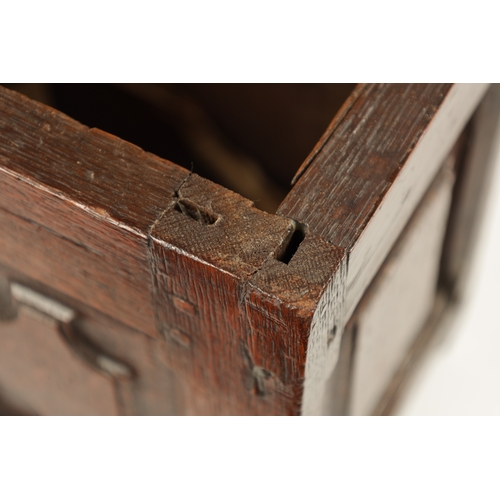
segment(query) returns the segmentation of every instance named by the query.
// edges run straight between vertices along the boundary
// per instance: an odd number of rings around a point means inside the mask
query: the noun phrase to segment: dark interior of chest
[[[338,111],[354,89],[355,84],[28,84],[17,84],[10,87],[59,110],[86,125],[104,130],[237,192],[254,202],[257,207],[273,214],[290,189],[294,175],[317,143]]]

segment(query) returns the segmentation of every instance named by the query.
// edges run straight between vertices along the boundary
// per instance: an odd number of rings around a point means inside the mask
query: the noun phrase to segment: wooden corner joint
[[[308,232],[305,226],[289,218],[264,213],[254,207],[251,201],[194,174],[190,174],[172,195],[171,203],[154,225],[150,233],[149,255],[153,279],[153,296],[157,327],[168,347],[168,363],[187,383],[187,405],[204,405],[189,408],[188,412],[233,412],[230,401],[240,400],[240,413],[264,413],[298,414],[301,410],[309,337],[315,326],[324,295],[345,263],[345,251]],[[226,395],[227,406],[220,408],[221,392]],[[325,333],[325,349],[329,341]]]

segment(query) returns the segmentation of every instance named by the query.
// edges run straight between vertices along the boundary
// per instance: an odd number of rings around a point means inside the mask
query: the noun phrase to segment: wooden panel
[[[458,155],[456,168],[457,178],[454,188],[451,214],[447,229],[441,262],[438,296],[432,313],[424,329],[405,357],[404,361],[376,409],[374,414],[393,414],[401,396],[422,358],[436,342],[436,336],[440,337],[450,331],[451,319],[460,307],[467,284],[473,254],[478,240],[477,236],[481,223],[481,216],[485,207],[491,178],[498,154],[500,141],[500,85],[492,84],[460,140],[462,144],[455,148]]]
[[[151,227],[163,211],[167,200],[188,174],[184,169],[146,153],[135,146],[98,130],[91,130],[48,107],[0,87],[0,204],[4,219],[21,228],[23,243],[16,248],[16,238],[6,228],[2,237],[11,257],[5,263],[17,269],[33,268],[34,276],[49,286],[53,280],[64,283],[62,291],[150,335],[156,335],[151,297],[151,280],[147,252],[147,237]],[[34,248],[33,256],[25,251]],[[18,217],[10,218],[9,213]]]
[[[98,372],[75,353],[64,339],[61,330],[62,326],[60,321],[21,303],[17,308],[17,318],[8,321],[0,322],[0,396],[10,404],[28,414],[55,415],[117,415],[119,410],[115,394],[114,380]]]
[[[162,341],[138,333],[106,318],[91,313],[87,313],[77,320],[75,325],[78,330],[102,349],[124,362],[134,370],[134,376],[130,379],[119,379],[115,381],[116,398],[121,415],[178,415],[184,413],[183,389],[182,380],[178,380],[173,372],[164,363],[162,357]]]
[[[121,321],[153,336],[156,334],[151,300],[149,266],[129,256],[128,260],[119,259],[124,253],[118,251],[113,255],[114,248],[125,248],[132,253],[135,247],[122,239],[112,238],[107,250],[102,254],[58,235],[46,228],[0,209],[0,244],[1,248],[0,261],[4,264],[81,302],[86,303],[109,315],[117,317]]]
[[[450,205],[453,182],[452,172],[447,168],[435,182],[398,242],[367,291],[346,329],[356,329],[356,350],[354,360],[352,390],[350,397],[350,413],[357,415],[366,415],[372,413],[398,369],[433,308],[436,294],[441,249]]]
[[[1,134],[0,157],[2,167],[23,177],[22,182],[41,184],[59,198],[78,201],[81,208],[107,215],[108,222],[123,225],[144,235],[164,209],[164,201],[186,176],[186,170],[146,152],[136,146],[97,129],[90,129],[45,105],[30,100],[19,94],[0,87],[0,126]]]
[[[320,142],[320,150],[307,162],[297,183],[280,207],[278,214],[295,219],[306,227],[309,233],[320,237],[346,253],[345,262],[337,270],[344,275],[332,276],[325,291],[317,304],[309,337],[305,387],[302,408],[303,414],[317,414],[322,412],[325,387],[337,360],[344,327],[360,299],[404,228],[447,155],[487,89],[487,85],[364,85],[356,88],[356,94],[346,104],[331,128],[331,134]],[[334,342],[328,343],[333,331],[337,338]]]
[[[183,408],[182,396],[173,372],[166,367],[162,357],[161,341],[143,335],[85,305],[52,290],[17,272],[0,267],[0,273],[8,277],[10,281],[20,283],[54,300],[62,301],[78,314],[72,322],[72,327],[79,337],[85,339],[93,345],[98,354],[125,364],[132,371],[133,377],[113,377],[114,398],[116,402],[116,411],[123,415],[177,415]],[[0,276],[0,320],[10,320],[16,317],[16,307],[10,296],[10,286],[7,280]],[[14,414],[19,413],[36,413],[36,408],[28,409],[25,404],[22,411],[0,388],[0,413]],[[59,370],[58,360],[52,360],[51,377],[55,379],[66,377],[65,373]],[[74,364],[81,364],[81,359],[76,350],[72,352]],[[8,398],[10,403],[7,409],[2,409],[1,402],[5,403]],[[99,408],[94,407],[90,411],[100,414]],[[62,364],[61,370],[65,369],[66,365]],[[16,324],[12,322],[11,327],[15,328]],[[27,385],[33,383],[28,379]],[[88,367],[88,361],[83,365]],[[44,324],[48,321],[45,317]]]

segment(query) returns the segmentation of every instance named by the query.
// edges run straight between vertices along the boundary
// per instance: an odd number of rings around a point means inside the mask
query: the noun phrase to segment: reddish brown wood
[[[366,89],[367,84],[357,84],[356,86],[345,100],[344,102],[314,147],[310,152],[297,171],[292,179],[292,185],[295,185],[298,180],[307,169],[325,145],[337,128],[343,121],[345,119],[346,115],[351,109],[359,97],[362,96]]]
[[[114,383],[115,412],[130,414],[314,414],[325,412],[324,390],[336,367],[344,328],[354,308],[396,241],[485,91],[482,85],[361,85],[357,89],[318,144],[302,170],[302,175],[275,216],[254,209],[251,201],[106,133],[84,127],[56,111],[0,88],[0,219],[1,261],[4,275],[72,306],[79,314],[79,330],[98,347],[132,367],[135,377]],[[65,375],[55,369],[55,380]]]
[[[249,338],[249,347],[251,359],[259,368],[264,370],[263,394],[268,396],[274,393],[282,393],[289,401],[286,413],[299,414],[303,406],[304,388],[307,383],[306,360],[311,342],[309,337],[318,308],[324,295],[332,285],[336,290],[340,289],[339,283],[345,261],[344,251],[311,234],[307,234],[288,265],[275,259],[268,259],[260,270],[251,278],[246,299],[246,305],[250,327]],[[340,301],[336,301],[331,310],[336,319],[341,316],[337,314],[336,306]],[[333,344],[333,332],[327,342]],[[285,412],[285,407],[279,413]]]
[[[252,331],[252,312],[247,317],[249,282],[254,282],[265,262],[275,261],[293,230],[292,221],[265,214],[253,208],[249,201],[193,174],[171,197],[170,205],[152,230],[151,261],[155,276],[155,293],[158,327],[166,340],[159,345],[166,363],[182,380],[185,396],[184,414],[280,414],[298,413],[300,406],[300,395],[292,391],[297,382],[297,372],[289,375],[269,373],[255,354],[253,336],[258,335],[268,351],[267,364],[276,365],[283,354],[271,351],[271,343],[281,342],[277,334],[260,329],[256,332]],[[306,347],[293,342],[289,354],[293,360]],[[179,209],[179,204],[190,209]]]
[[[60,326],[57,321],[21,304],[18,310],[18,316],[16,320],[0,323],[0,391],[3,398],[15,407],[21,409],[24,413],[50,415],[116,415],[119,411],[115,393],[113,380],[95,371],[74,352],[63,339],[59,331]]]
[[[113,397],[116,404],[116,410],[119,414],[130,415],[177,415],[182,407],[182,396],[176,383],[175,374],[165,366],[160,351],[157,347],[157,340],[146,335],[142,335],[111,318],[48,287],[43,286],[32,280],[28,280],[21,274],[0,266],[0,274],[7,276],[12,283],[20,282],[49,298],[54,297],[75,311],[77,315],[73,323],[74,332],[89,341],[99,353],[110,355],[133,369],[133,377],[113,377]],[[4,321],[9,320],[8,327],[15,332],[17,326],[15,301],[11,300],[8,283],[4,279],[0,279],[0,310],[8,312],[0,317]],[[16,405],[6,394],[0,394],[0,399],[11,402],[4,411],[0,406],[0,413],[33,413],[27,400]],[[43,362],[51,367],[51,378],[64,377],[65,373],[60,371],[56,360],[50,357],[50,351],[38,350],[39,362]],[[73,402],[72,398],[80,399],[79,390],[65,394],[66,413],[78,414],[81,409],[78,402]],[[81,364],[82,358],[74,349],[69,349],[64,345],[65,351],[72,355],[76,364]],[[101,372],[85,361],[82,365],[88,370]],[[31,334],[36,335],[37,325],[36,320],[32,325],[34,330]],[[36,413],[43,414],[43,408],[38,408]],[[49,323],[53,324],[54,320],[48,319]]]
[[[16,269],[23,270],[47,286],[57,282],[61,291],[145,333],[156,335],[151,297],[151,281],[147,253],[147,238],[150,229],[165,208],[165,201],[187,176],[188,172],[166,161],[144,152],[135,146],[98,130],[90,130],[58,112],[5,89],[0,90],[0,181],[1,185],[0,208],[7,228],[2,233],[3,262]],[[34,253],[32,257],[20,251],[28,248]],[[18,234],[19,242],[11,235]]]
[[[162,358],[162,353],[157,340],[149,336],[139,335],[135,331],[118,324],[109,318],[87,312],[76,323],[76,328],[100,348],[126,363],[134,369],[134,376],[129,379],[117,379],[114,384],[115,392],[115,397],[119,407],[120,414],[127,415],[180,415],[185,406],[183,400],[182,381],[177,378],[175,373],[166,366]]]

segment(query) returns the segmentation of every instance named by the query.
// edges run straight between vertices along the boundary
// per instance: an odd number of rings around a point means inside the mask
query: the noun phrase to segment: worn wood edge
[[[53,235],[54,246],[58,239],[89,251],[94,260],[104,257],[113,276],[132,275],[136,290],[144,292],[144,305],[151,301],[151,272],[148,261],[147,244],[151,228],[164,211],[164,197],[177,189],[189,172],[173,163],[146,152],[137,146],[98,129],[87,127],[60,112],[0,86],[0,102],[4,114],[1,118],[1,127],[4,132],[0,165],[0,177],[4,180],[0,205],[12,215],[32,224],[34,232],[38,226]],[[138,315],[130,314],[124,322],[130,327],[154,337],[157,333],[150,328],[147,320],[142,322]],[[156,182],[155,195],[147,208],[150,190],[143,189],[153,183],[148,179],[149,173]],[[72,276],[70,270],[63,277],[69,282],[76,280],[82,285],[81,276]],[[83,180],[84,168],[97,168],[94,180],[94,172]],[[110,310],[100,309],[103,314],[118,316],[113,306]],[[87,167],[85,153],[97,153]],[[64,156],[67,150],[73,155],[67,162]],[[145,169],[145,173],[137,173],[137,165]],[[115,210],[111,206],[114,200],[119,207]],[[99,308],[98,304],[90,301],[90,306]],[[116,309],[120,310],[118,292]],[[71,166],[71,159],[76,161],[75,168]],[[142,178],[145,182],[144,187],[139,183]]]
[[[161,215],[151,226],[148,236],[167,246],[208,265],[219,268],[240,278],[246,278],[257,272],[268,257],[275,254],[281,246],[285,244],[293,230],[293,222],[289,219],[269,214],[256,208],[251,201],[232,191],[197,175],[189,173],[179,186],[171,193],[171,197],[165,200],[165,208]],[[205,213],[214,218],[215,222],[208,224],[195,220],[179,208],[179,203],[187,203],[196,211]],[[257,251],[263,248],[263,253]],[[224,239],[217,239],[218,235]]]
[[[418,373],[426,354],[441,343],[445,337],[451,334],[452,328],[459,319],[459,311],[467,296],[464,292],[466,283],[470,276],[473,255],[476,249],[476,237],[480,228],[480,216],[485,207],[486,200],[489,193],[489,184],[496,158],[499,153],[497,142],[500,131],[500,86],[496,84],[490,87],[472,118],[467,134],[465,146],[461,148],[462,159],[459,163],[458,181],[453,192],[453,203],[448,223],[440,265],[439,285],[433,309],[426,323],[374,411],[374,415],[391,415],[397,410],[402,394]]]
[[[72,297],[80,302],[87,302],[90,307],[106,315],[110,315],[138,331],[155,336],[148,297],[150,276],[146,250],[148,236],[121,224],[109,224],[109,220],[98,214],[89,214],[88,210],[58,197],[38,183],[33,189],[23,189],[18,203],[4,203],[16,213],[0,208],[3,220],[7,216],[16,225],[22,224],[23,232],[17,234],[17,238],[6,239],[10,246],[16,246],[16,241],[30,230],[33,242],[45,242],[46,248],[36,245],[30,254],[8,252],[1,260],[8,267],[19,272],[31,268],[29,277],[39,280],[34,287],[39,288],[43,284],[64,290]],[[13,179],[11,194],[16,192],[18,179],[9,172],[7,177],[3,177],[5,189],[9,190],[9,179]],[[139,302],[136,308],[124,306],[128,299],[127,288]],[[107,293],[107,300],[98,300],[100,293]],[[59,265],[67,260],[68,266]],[[42,273],[33,272],[36,267]],[[81,266],[74,267],[78,260]],[[30,202],[23,206],[25,199]],[[102,287],[108,286],[107,292]],[[57,269],[57,274],[51,275]]]
[[[418,226],[420,222],[428,214],[428,207],[432,205],[443,187],[448,185],[453,187],[456,180],[456,174],[454,169],[455,161],[455,156],[453,151],[450,156],[442,165],[440,169],[418,204],[409,220],[401,232],[373,278],[364,292],[363,296],[356,306],[355,310],[356,314],[363,311],[369,301],[375,297],[376,291],[376,287],[387,267],[387,261],[392,258],[396,258],[403,252],[405,242],[414,227]],[[440,238],[439,248],[442,249],[444,238],[444,232],[450,211],[452,197],[451,188],[450,192],[446,194],[446,203],[443,203],[445,213],[443,232]]]
[[[300,406],[300,349],[305,345],[296,339],[305,331],[301,327],[312,314],[309,302],[291,299],[287,285],[280,286],[279,276],[265,272],[277,267],[286,273],[296,265],[296,256],[305,250],[299,248],[289,266],[279,261],[280,251],[289,241],[296,225],[290,219],[261,212],[248,200],[235,193],[192,173],[172,196],[167,209],[151,230],[149,248],[158,325],[172,351],[177,348],[175,339],[185,339],[185,349],[179,351],[178,360],[169,359],[183,375],[187,384],[188,413],[231,414],[297,414]],[[281,359],[283,371],[276,369],[272,364],[280,365],[280,353],[269,354],[268,348],[272,343],[289,342],[290,358]],[[255,285],[263,274],[275,283],[271,290],[264,279],[262,290]],[[260,316],[258,304],[261,300],[268,301],[270,305],[264,317]],[[216,373],[206,372],[204,365],[207,359]],[[250,385],[241,378],[246,370],[246,379],[256,381]],[[262,328],[262,321],[269,321],[270,329]],[[185,306],[183,311],[176,306],[180,299]],[[200,392],[200,385],[207,385],[203,396]],[[277,311],[277,323],[272,319],[273,311]],[[225,309],[227,314],[223,320],[220,315]],[[286,336],[292,328],[295,336]],[[234,373],[226,373],[230,364]],[[219,344],[223,347],[222,353],[216,349]],[[220,403],[213,398],[219,393]],[[232,397],[232,408],[227,400]],[[189,317],[188,306],[193,312]]]
[[[341,296],[342,304],[337,304],[335,300],[330,299],[330,307],[334,304],[338,311],[340,328],[337,329],[338,344],[333,352],[327,355],[325,347],[325,340],[328,336],[328,332],[332,331],[333,323],[331,319],[324,324],[321,318],[321,314],[317,314],[318,318],[311,329],[311,335],[309,341],[307,362],[309,381],[306,374],[306,388],[301,413],[307,415],[321,415],[324,389],[328,376],[336,366],[343,330],[347,322],[364,292],[395,242],[391,240],[388,250],[381,256],[379,264],[375,266],[364,287],[353,297],[349,281],[349,274],[352,255],[348,248],[343,248],[346,252],[346,264],[344,274],[344,280],[340,281],[341,292],[336,292],[337,298]],[[436,170],[440,167],[441,163],[472,113],[487,90],[487,86],[483,86],[482,92],[477,92],[473,99],[468,104],[468,112],[463,114],[462,120],[455,123],[455,133],[449,137],[446,146],[442,148],[441,153],[435,161]],[[435,140],[439,140],[440,136],[435,131],[427,129],[425,133],[421,135],[414,148],[421,147],[422,141],[432,133]],[[429,182],[423,185],[423,193],[414,199],[417,205],[437,172],[432,171]],[[400,223],[401,227],[394,236],[395,241],[409,220],[405,220]],[[386,217],[379,209],[375,212],[380,219]],[[440,116],[444,116],[451,111],[445,107]],[[413,205],[406,219],[409,219],[415,208]],[[405,167],[413,155],[409,154],[405,162]],[[332,294],[331,289],[325,295]],[[322,308],[318,305],[318,311]],[[448,104],[449,108],[453,104]]]
[[[345,310],[347,288],[346,284],[349,265],[349,255],[345,248],[346,256],[343,272],[343,279],[337,280],[332,280],[329,289],[325,294],[323,298],[325,304],[323,313],[319,312],[315,317],[315,323],[311,330],[311,334],[308,347],[306,381],[302,411],[303,415],[321,415],[323,408],[323,402],[326,385],[331,374],[335,368],[338,360],[344,328],[352,312]],[[335,329],[336,334],[333,342],[328,346],[327,339]],[[332,314],[333,307],[338,309]],[[318,312],[323,308],[318,307]],[[333,294],[335,298],[330,298]]]
[[[154,227],[154,226],[161,217],[161,213],[156,220],[152,223],[152,227]],[[189,254],[191,258],[196,257],[192,255],[194,254]],[[258,269],[254,272],[258,272],[260,270]],[[151,229],[149,233],[149,237],[151,233]],[[330,281],[332,282],[335,280],[333,279]],[[340,336],[337,337],[340,338]],[[333,134],[333,129],[332,132]],[[326,291],[325,294],[326,296]],[[335,286],[337,286],[336,284]],[[335,293],[337,293],[336,291]],[[319,308],[319,305],[318,306]],[[331,327],[330,328],[331,330]]]
[[[247,326],[247,348],[248,356],[259,383],[259,392],[264,393],[266,386],[272,383],[287,394],[284,412],[291,415],[300,413],[304,385],[311,376],[304,376],[307,369],[305,353],[311,332],[315,331],[313,323],[317,309],[326,290],[334,282],[334,296],[339,292],[342,271],[345,267],[345,252],[314,235],[306,233],[304,239],[287,265],[279,260],[279,250],[288,240],[295,223],[286,217],[264,214],[253,207],[242,197],[193,174],[178,191],[162,218],[154,227],[150,236],[151,241],[170,252],[174,252],[231,278],[236,287],[232,293],[240,293],[240,312]],[[216,260],[210,250],[210,238],[203,235],[214,230],[214,225],[196,226],[197,232],[192,238],[201,238],[193,247],[193,239],[186,237],[186,224],[177,225],[171,217],[182,217],[173,207],[177,198],[191,200],[203,209],[224,215],[225,207],[221,210],[216,199],[220,190],[225,193],[224,202],[229,204],[233,213],[238,210],[257,213],[262,217],[273,221],[272,236],[268,230],[266,239],[273,241],[258,264],[250,268],[241,265],[237,256],[233,257],[238,263]],[[283,345],[283,349],[275,347],[274,355],[263,355],[267,348],[263,343]],[[244,235],[253,245],[259,244],[255,234],[250,228]],[[282,351],[286,351],[291,365],[286,369],[287,361],[279,360]],[[336,311],[332,317],[327,310],[329,321],[336,322],[341,315]],[[337,350],[340,340],[338,336],[332,348]],[[263,330],[258,327],[263,322],[268,326]],[[267,304],[263,310],[259,305],[263,303]],[[196,191],[197,186],[202,190],[201,194]],[[154,261],[156,257],[152,255],[150,260]],[[175,234],[179,229],[181,236]],[[335,301],[340,305],[343,301]]]
[[[43,175],[36,167],[36,162],[31,161],[29,167],[24,167],[8,159],[7,165],[0,165],[1,169],[19,180],[68,202],[102,220],[118,226],[141,236],[145,236],[149,227],[159,218],[164,208],[160,202],[166,191],[158,183],[149,185],[157,192],[148,192],[148,197],[142,196],[141,188],[134,180],[133,170],[123,165],[122,160],[141,165],[142,169],[149,168],[150,175],[157,179],[163,179],[165,185],[175,188],[189,172],[185,169],[167,160],[145,151],[136,145],[96,128],[89,128],[61,112],[0,85],[0,107],[9,113],[3,126],[7,128],[8,134],[15,134],[18,128],[24,128],[30,138],[19,145],[15,144],[19,151],[33,146],[34,142],[38,139],[37,145],[45,147],[47,140],[51,149],[60,152],[57,148],[78,151],[81,156],[78,168],[84,168],[85,154],[91,152],[102,156],[101,164],[113,162],[120,167],[120,175],[129,173],[130,182],[119,179],[128,187],[137,188],[137,192],[127,193],[130,203],[134,198],[140,201],[140,213],[149,220],[127,219],[118,213],[114,214],[115,206],[106,202],[119,200],[121,196],[110,191],[110,180],[95,184],[99,177],[86,179],[85,184],[90,189],[75,189],[77,183],[72,181],[70,170],[64,172],[62,178],[69,176],[68,182],[60,182],[55,175]],[[73,144],[76,136],[81,144]],[[144,174],[143,181],[148,180],[148,175]],[[64,161],[65,169],[71,165]],[[58,167],[52,162],[50,169]],[[86,149],[80,152],[82,143]],[[17,117],[11,125],[12,116]],[[43,157],[43,149],[39,150]],[[84,182],[80,177],[79,182]]]
[[[115,226],[143,239],[146,239],[148,232],[143,231],[124,223],[113,217],[106,211],[98,207],[90,206],[66,195],[61,191],[50,187],[36,180],[20,174],[18,174],[11,170],[0,165],[0,173],[10,177],[17,181],[22,182],[36,189],[44,192],[61,200],[70,204],[88,214],[95,219],[102,222]],[[11,212],[15,215],[18,215],[14,212]]]
[[[356,86],[348,98],[336,114],[319,140],[310,153],[298,169],[290,183],[293,187],[299,179],[305,172],[310,165],[314,160],[322,148],[329,139],[343,119],[350,110],[356,101],[371,84],[363,84],[361,83],[356,85]]]
[[[452,169],[453,163],[445,163],[420,202],[412,217],[399,236],[386,259],[365,292],[362,299],[355,311],[356,315],[373,299],[378,290],[377,286],[385,277],[391,268],[386,266],[388,259],[399,257],[404,250],[408,235],[412,233],[415,227],[422,227],[422,218],[428,217],[428,207],[442,187],[453,182],[454,176]],[[323,380],[320,374],[315,377],[321,382],[316,382],[310,393],[311,403],[305,399],[305,403],[310,405],[303,407],[303,413],[310,415],[321,415],[327,404],[322,391],[318,389],[326,378],[326,382],[338,367],[337,361],[344,342],[345,335],[349,330],[350,336],[357,336],[358,322],[352,322],[352,315],[346,318],[345,311],[339,307],[337,314],[343,319],[336,325],[338,346],[334,353],[327,352],[322,361],[315,359],[316,368],[319,373],[319,368],[323,363]],[[352,358],[346,376],[347,380],[341,381],[344,386],[352,387],[352,370],[354,366]],[[451,189],[444,202],[446,215],[448,213],[451,194]],[[345,402],[340,402],[343,406],[344,410],[348,411],[348,402],[351,394],[347,394]],[[328,330],[328,326],[322,325],[318,328],[324,332]],[[326,303],[335,304],[335,300],[330,300]],[[425,324],[428,313],[422,319]],[[345,287],[340,291],[345,293]],[[324,339],[321,344],[325,345]],[[345,284],[341,281],[340,285]]]
[[[396,412],[406,389],[418,374],[427,353],[438,347],[446,337],[452,333],[453,327],[459,319],[459,312],[463,303],[467,298],[464,293],[466,283],[470,276],[471,259],[476,249],[476,236],[480,228],[478,222],[485,205],[489,189],[489,181],[498,152],[498,147],[494,146],[500,132],[500,116],[498,112],[500,104],[500,86],[494,84],[485,96],[472,120],[471,136],[467,145],[462,168],[466,175],[475,175],[480,170],[484,174],[479,183],[475,182],[471,192],[468,183],[457,184],[454,194],[454,208],[460,212],[452,217],[453,225],[448,226],[441,266],[440,284],[436,298],[434,308],[428,320],[373,413],[375,415],[391,415]],[[461,246],[456,244],[457,233],[464,230],[464,221],[467,214],[470,219],[465,221],[465,225],[469,235],[465,244]],[[474,197],[474,204],[466,207],[461,206],[462,196]]]
[[[250,331],[254,334],[253,357],[259,359],[269,371],[273,371],[284,381],[294,386],[295,401],[293,414],[304,414],[304,407],[311,398],[308,394],[317,390],[316,384],[322,384],[322,373],[317,373],[325,355],[322,349],[322,340],[334,351],[338,348],[339,337],[335,337],[334,327],[341,315],[336,306],[342,306],[342,300],[336,300],[333,308],[325,308],[325,295],[329,298],[338,292],[345,267],[345,252],[314,235],[307,235],[289,266],[271,259],[254,275],[249,283],[246,298],[247,317],[250,325]],[[264,336],[270,331],[275,332],[275,340],[278,358],[267,358],[259,354],[259,332],[252,327],[253,322],[260,322],[266,324]],[[295,369],[292,376],[290,370],[282,367],[287,364],[278,359],[280,352],[286,352]],[[327,329],[318,327],[318,320],[328,323]],[[316,357],[312,360],[311,352],[316,353]],[[262,303],[267,305],[263,308],[258,306]],[[328,338],[321,338],[325,332]]]
[[[468,94],[470,86],[463,84],[459,86],[454,86],[448,94],[433,120],[417,142],[412,152],[407,158],[397,178],[386,193],[356,242],[350,246],[349,255],[349,269],[347,287],[347,315],[351,315],[362,295],[400,233],[405,226],[414,210],[435,176],[439,168],[487,90],[487,84],[475,88],[475,92]],[[357,254],[363,255],[363,241],[368,243],[371,234],[376,234],[384,244],[378,254],[370,253],[370,259],[373,263],[370,267],[364,259],[359,259]],[[398,190],[399,186],[408,182],[405,177],[410,177],[413,171],[417,172],[418,166],[426,163],[427,169],[424,175],[418,175],[418,184],[414,183],[411,195],[405,195],[404,191]],[[467,99],[465,111],[452,122],[452,133],[448,133],[448,128],[441,123],[453,116],[454,99]],[[433,153],[431,157],[426,157],[427,151],[437,151],[428,144],[433,142],[438,143],[437,153]],[[404,203],[404,210],[393,210],[394,205],[400,205],[402,199]],[[446,133],[446,141],[442,138],[442,133]],[[360,272],[364,275],[362,281]],[[407,202],[411,196],[411,203]]]
[[[304,385],[305,389],[304,398],[302,405],[302,414],[318,414],[320,410],[316,403],[322,399],[318,395],[327,378],[323,369],[319,370],[322,374],[318,374],[317,366],[324,365],[328,357],[330,368],[326,372],[331,372],[335,366],[341,339],[342,329],[351,311],[345,311],[345,286],[348,260],[347,256],[340,272],[335,272],[331,277],[329,284],[316,304],[316,309],[309,333],[308,344],[308,361],[306,361],[306,373]],[[336,335],[336,342],[331,343],[330,349],[331,354],[327,355],[324,348],[319,349],[320,353],[314,354],[316,344],[326,345],[325,340],[335,328],[338,328]],[[329,319],[321,318],[325,310],[331,309],[332,304],[335,304],[335,314],[329,314]],[[439,167],[441,157],[435,162]],[[422,136],[418,138],[417,144],[421,143]],[[259,292],[267,293],[264,289],[259,288]],[[321,306],[323,299],[327,305]],[[335,299],[324,299],[329,296]],[[322,362],[318,362],[318,358],[322,358]],[[444,149],[443,155],[448,152]],[[471,108],[477,103],[473,102]],[[461,130],[459,125],[457,133]],[[315,393],[316,395],[308,396]],[[417,195],[417,203],[419,198]]]
[[[443,98],[438,108],[434,109],[434,114],[423,121],[425,127],[419,132],[410,149],[406,153],[400,165],[395,165],[391,168],[396,168],[394,181],[386,187],[382,194],[376,194],[375,204],[363,226],[354,232],[355,240],[337,241],[329,235],[326,240],[348,251],[348,273],[346,316],[350,315],[399,234],[407,222],[420,198],[422,197],[456,138],[487,90],[487,85],[458,84],[451,87]],[[298,185],[291,191],[280,207],[278,214],[298,219],[300,223],[308,224],[307,217],[298,216],[291,198]],[[309,225],[309,230],[323,237],[324,230]],[[344,116],[343,122],[354,117],[349,117],[354,111],[354,107]],[[354,118],[354,123],[362,122],[364,118],[360,116]],[[374,240],[382,243],[375,248],[371,248]],[[311,177],[312,164],[306,174]],[[321,221],[329,220],[327,212]],[[335,133],[330,136],[330,142],[336,137]],[[405,185],[411,186],[411,190],[405,189]],[[302,177],[302,184],[308,179]],[[314,192],[314,185],[308,188]],[[357,196],[354,191],[351,198]],[[338,126],[335,131],[340,134]],[[346,140],[351,141],[350,135]]]
[[[339,220],[340,214],[345,212],[346,196],[349,203],[348,213],[361,211],[366,219],[370,214],[364,206],[354,203],[358,196],[366,192],[370,195],[366,201],[373,205],[393,181],[401,165],[408,156],[420,135],[431,120],[435,111],[451,88],[451,84],[436,85],[388,84],[374,84],[367,87],[340,121],[303,177],[292,189],[279,208],[278,213],[290,216],[309,224],[313,230],[339,246],[349,247],[349,241],[339,235],[338,224],[346,225],[346,221]],[[336,193],[343,204],[336,207],[340,211],[336,218],[335,235],[326,229],[332,224],[328,221],[329,209],[321,208],[321,213],[309,212],[304,206],[302,199],[312,195],[316,198],[328,199],[330,193]],[[362,173],[362,164],[371,159],[371,168],[375,173],[363,176],[364,183],[353,183],[353,176]],[[359,213],[354,220],[347,221],[358,233]],[[416,115],[413,120],[407,121],[406,115],[411,112]],[[393,128],[396,118],[400,127],[404,125],[403,129]],[[378,156],[372,157],[374,152],[384,154],[384,159]],[[389,135],[391,139],[390,150],[387,143]],[[371,189],[367,191],[364,187],[366,183]],[[381,152],[377,149],[381,146],[384,148]],[[421,108],[425,102],[427,108]],[[399,140],[394,144],[394,137]],[[416,117],[419,123],[414,124]],[[415,129],[416,124],[421,128]]]
[[[345,311],[345,283],[348,260],[344,249],[340,249],[343,253],[337,272],[332,275],[324,292],[320,298],[314,314],[308,338],[305,376],[304,393],[301,409],[301,414],[307,416],[322,415],[324,406],[324,396],[328,381],[338,362],[344,330],[346,324]]]

